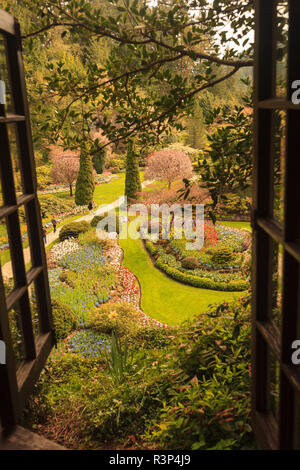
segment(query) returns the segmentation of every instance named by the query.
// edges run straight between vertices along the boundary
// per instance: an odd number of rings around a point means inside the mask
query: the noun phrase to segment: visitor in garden
[[[47,230],[45,226],[44,225],[42,229],[43,233],[43,238],[45,245],[47,242]]]
[[[91,211],[93,207],[93,203],[91,201],[88,205],[88,209]]]
[[[54,216],[51,221],[53,226],[53,231],[55,234],[56,230],[57,222]]]

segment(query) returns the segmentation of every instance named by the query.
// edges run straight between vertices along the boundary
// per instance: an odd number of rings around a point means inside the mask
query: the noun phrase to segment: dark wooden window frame
[[[0,209],[0,219],[5,218],[11,250],[11,257],[15,286],[7,296],[4,290],[2,275],[0,270],[0,339],[4,341],[6,346],[6,365],[0,365],[0,412],[1,424],[3,428],[9,428],[20,422],[23,408],[55,342],[55,336],[53,328],[49,287],[45,251],[42,234],[42,225],[38,200],[34,158],[22,56],[20,28],[19,23],[9,14],[0,9],[0,33],[5,39],[11,90],[14,106],[14,114],[6,114],[5,105],[0,105],[0,137],[1,147],[0,162],[3,205]],[[24,356],[23,361],[17,366],[14,358],[8,316],[8,311],[18,302],[21,322]],[[9,139],[8,125],[15,122],[17,143],[24,194],[18,197],[15,189]],[[26,273],[18,212],[21,206],[25,208],[32,266]],[[29,296],[29,287],[34,283],[39,316],[39,334],[34,337]]]
[[[287,98],[276,98],[275,80],[276,0],[255,0],[256,27],[254,85],[254,191],[252,220],[253,230],[253,282],[252,371],[252,405],[254,429],[261,448],[280,449],[294,449],[299,447],[299,419],[300,369],[291,363],[292,341],[299,339],[300,297],[300,192],[299,184],[300,162],[298,141],[300,134],[300,106],[291,103],[291,82],[300,79],[300,0],[289,0],[289,30]],[[4,204],[0,209],[0,218],[6,218],[9,238],[13,248],[11,255],[15,284],[13,291],[6,296],[0,270],[0,339],[5,341],[7,352],[7,363],[0,366],[0,414],[2,426],[11,427],[20,421],[24,405],[55,341],[52,323],[51,306],[45,253],[41,231],[42,227],[37,192],[35,169],[21,49],[20,27],[16,20],[5,12],[0,11],[0,33],[6,37],[7,52],[14,105],[14,114],[6,114],[4,106],[0,105],[0,127],[2,188]],[[283,225],[278,224],[273,218],[273,167],[274,113],[276,109],[285,111],[287,116],[284,180],[285,194]],[[272,257],[272,244],[275,240],[283,249],[282,312],[281,332],[272,322],[270,297],[272,293],[271,277]],[[8,312],[18,300],[20,305],[25,356],[24,361],[16,368],[11,341],[8,317]],[[14,185],[7,124],[15,122],[23,179],[24,195],[17,197]],[[279,404],[279,414],[276,418],[271,411],[269,375],[270,371],[269,354],[270,350],[279,363],[280,371]],[[18,213],[19,206],[25,206],[27,217],[32,266],[26,274]],[[34,339],[28,289],[35,282],[39,313],[40,334]]]
[[[293,352],[292,345],[293,341],[300,338],[299,324],[300,320],[300,157],[299,149],[300,129],[300,106],[291,103],[292,81],[300,79],[300,2],[296,0],[289,0],[287,79],[287,87],[286,98],[276,98],[276,26],[277,0],[255,0],[256,25],[254,83],[254,160],[253,237],[253,304],[252,349],[252,406],[254,427],[260,448],[265,449],[299,449],[299,413],[300,373],[299,366],[292,364],[291,357]],[[275,221],[273,211],[274,114],[278,109],[286,112],[286,143],[284,159],[284,215],[281,225]],[[277,328],[271,319],[272,271],[272,246],[274,242],[280,245],[283,255],[281,330]],[[279,405],[278,416],[274,416],[270,403],[270,351],[277,361],[279,368]]]

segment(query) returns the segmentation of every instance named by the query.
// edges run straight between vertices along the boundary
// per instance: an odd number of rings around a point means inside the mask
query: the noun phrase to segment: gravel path
[[[122,204],[124,200],[124,196],[120,196],[118,199],[113,202],[102,207],[101,206],[95,210],[84,216],[76,218],[76,221],[85,221],[90,222],[95,215],[101,215],[106,212],[108,212],[118,207]],[[2,268],[2,276],[5,278],[13,278],[12,264],[9,260]],[[55,233],[53,232],[47,234],[47,241],[46,246],[47,246],[57,239],[59,234],[59,228]],[[25,265],[31,261],[30,252],[30,248],[28,247],[23,250],[24,255]],[[142,183],[142,188],[154,182],[154,180],[147,180]]]

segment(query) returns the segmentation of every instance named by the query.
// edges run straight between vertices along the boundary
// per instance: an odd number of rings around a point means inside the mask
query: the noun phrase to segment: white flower
[[[67,254],[71,253],[80,249],[80,245],[77,240],[73,238],[69,238],[53,246],[51,250],[51,255],[54,261],[58,261]]]

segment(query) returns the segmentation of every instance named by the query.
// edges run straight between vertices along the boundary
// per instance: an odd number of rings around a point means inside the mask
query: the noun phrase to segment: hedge
[[[61,340],[68,336],[70,333],[76,329],[78,325],[77,323],[77,319],[76,315],[70,307],[64,304],[56,299],[52,299],[52,311],[55,330],[57,339]]]
[[[60,242],[72,237],[77,238],[78,238],[79,234],[85,232],[89,231],[89,223],[85,221],[80,221],[82,222],[72,222],[64,225],[61,229],[59,233],[59,238]]]
[[[98,224],[101,221],[105,218],[109,218],[107,224],[104,228],[105,231],[109,231],[110,220],[113,227],[115,219],[115,225],[116,223],[115,229],[116,233],[120,233],[122,227],[121,226],[118,213],[115,217],[115,213],[109,213],[105,212],[104,214],[94,216],[90,223],[91,227],[95,228]]]
[[[147,249],[151,256],[154,256],[157,252],[157,248],[153,243],[148,240],[146,240],[145,243],[145,245]]]
[[[244,291],[248,289],[249,285],[247,281],[241,280],[237,280],[231,281],[227,283],[223,282],[217,282],[212,280],[208,278],[196,276],[192,274],[184,273],[173,267],[171,267],[166,264],[162,262],[161,257],[158,257],[155,263],[155,266],[172,278],[184,284],[190,285],[194,287],[202,288],[220,291]],[[145,246],[151,256],[156,255],[157,249],[152,242],[146,240]]]

